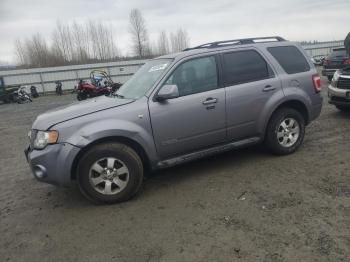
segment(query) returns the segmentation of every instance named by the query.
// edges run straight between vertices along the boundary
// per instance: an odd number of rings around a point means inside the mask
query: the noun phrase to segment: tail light
[[[318,93],[321,91],[321,79],[319,75],[317,74],[316,74],[312,76],[312,79],[314,87],[315,92]]]
[[[350,58],[348,58],[344,60],[343,64],[346,65],[350,65]]]

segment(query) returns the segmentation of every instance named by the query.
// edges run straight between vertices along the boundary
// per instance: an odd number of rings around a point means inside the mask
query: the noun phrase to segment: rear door
[[[251,137],[259,135],[258,123],[264,109],[269,99],[275,94],[279,92],[279,96],[283,96],[283,92],[281,88],[281,81],[276,76],[271,67],[259,51],[255,49],[243,49],[235,51],[225,52],[221,54],[223,77],[223,81],[226,92],[227,135],[229,140],[237,140]]]
[[[149,107],[153,133],[157,150],[162,159],[195,151],[199,149],[226,141],[225,116],[225,90],[219,86],[218,75],[217,59],[215,55],[188,59],[180,64],[172,71],[163,84],[177,85],[179,92],[179,97],[160,102],[150,100]]]

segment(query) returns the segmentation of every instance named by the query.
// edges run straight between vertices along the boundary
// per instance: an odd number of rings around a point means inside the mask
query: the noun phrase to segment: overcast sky
[[[336,40],[343,39],[350,30],[350,0],[202,0],[72,0],[0,0],[0,61],[7,61],[12,63],[16,61],[13,46],[15,38],[25,38],[39,32],[49,41],[57,20],[64,22],[94,20],[104,21],[113,25],[116,43],[123,54],[130,53],[129,45],[130,37],[128,32],[129,12],[132,8],[139,8],[144,16],[151,39],[155,39],[161,30],[174,31],[180,26],[189,32],[191,46],[212,41],[256,36],[279,35],[291,40]]]

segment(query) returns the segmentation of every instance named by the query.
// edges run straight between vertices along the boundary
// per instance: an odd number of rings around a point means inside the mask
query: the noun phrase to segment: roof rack
[[[262,37],[252,38],[238,39],[222,41],[219,41],[208,43],[191,48],[187,48],[182,51],[185,51],[197,49],[210,48],[227,47],[225,46],[238,45],[251,44],[269,42],[273,42],[286,41],[285,39],[279,36],[272,36],[270,37]]]

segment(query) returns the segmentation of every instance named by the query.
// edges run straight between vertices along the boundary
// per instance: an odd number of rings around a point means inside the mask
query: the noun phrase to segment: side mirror
[[[179,93],[177,85],[164,85],[160,90],[157,95],[156,100],[159,101],[165,101],[165,100],[179,97]]]

